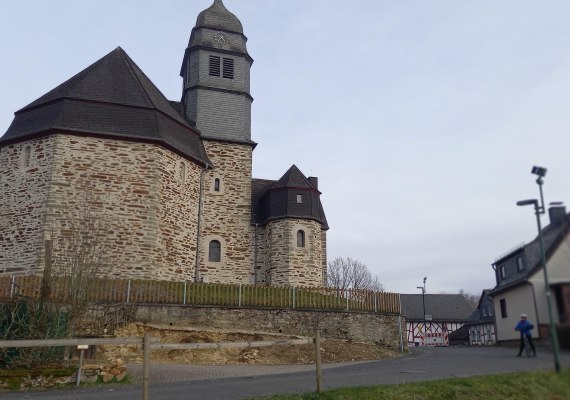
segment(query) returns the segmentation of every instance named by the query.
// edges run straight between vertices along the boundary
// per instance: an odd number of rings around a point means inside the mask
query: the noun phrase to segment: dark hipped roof
[[[149,79],[122,49],[119,47],[65,82],[15,113],[15,117],[7,132],[0,140],[0,146],[54,131],[147,141],[159,142],[176,150],[203,165],[209,163],[205,150],[198,134],[169,102]]]
[[[328,225],[322,204],[320,200],[320,193],[316,187],[308,180],[294,164],[278,181],[271,180],[255,179],[252,180],[252,223],[264,224],[272,220],[292,218],[311,219],[321,223],[323,229],[329,229]],[[303,194],[303,202],[298,204],[296,198],[297,194]]]
[[[517,286],[523,284],[542,267],[540,243],[540,238],[538,235],[533,241],[499,259],[492,264],[497,267],[502,264],[507,260],[524,253],[528,267],[524,270],[507,276],[497,284],[498,285],[488,293],[492,296],[506,290]],[[542,232],[543,234],[544,248],[547,261],[556,250],[559,245],[570,231],[570,214],[566,214],[563,221],[553,224],[552,223],[543,228]]]
[[[426,315],[432,315],[432,321],[465,321],[470,315],[472,311],[466,299],[462,296],[458,294],[425,294],[425,301]],[[423,305],[422,294],[400,294],[402,313],[407,320],[418,321],[423,321]]]

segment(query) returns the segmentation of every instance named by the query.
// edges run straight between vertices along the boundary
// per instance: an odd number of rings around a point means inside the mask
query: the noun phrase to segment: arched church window
[[[305,232],[302,230],[298,230],[297,233],[297,247],[305,247]]]
[[[220,192],[220,180],[219,178],[215,178],[214,183],[214,191],[216,192]]]
[[[208,260],[211,262],[220,262],[221,258],[221,244],[220,242],[216,240],[212,240],[209,244],[209,251]]]

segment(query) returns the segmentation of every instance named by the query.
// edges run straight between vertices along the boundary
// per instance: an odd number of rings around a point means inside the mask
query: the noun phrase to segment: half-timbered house
[[[421,294],[401,294],[401,302],[402,314],[406,317],[407,339],[409,346],[418,346],[426,344],[424,338],[433,334],[439,334],[443,337],[463,326],[463,325],[472,312],[472,310],[467,301],[462,295],[456,294],[426,294],[425,296]],[[425,316],[424,313],[424,302],[425,304]]]

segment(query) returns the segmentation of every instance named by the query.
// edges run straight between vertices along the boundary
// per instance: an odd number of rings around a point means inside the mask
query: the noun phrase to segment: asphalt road
[[[451,348],[428,348],[414,349],[408,354],[399,358],[331,367],[323,369],[323,386],[325,390],[339,387],[402,383],[406,382],[502,373],[518,371],[543,370],[552,369],[554,364],[552,354],[541,348],[536,358],[515,358],[516,349],[495,347],[483,348],[449,347]],[[276,394],[297,393],[314,391],[316,386],[315,370],[287,373],[268,374],[272,367],[266,367],[265,373],[251,376],[241,373],[241,377],[154,383],[150,383],[150,400],[211,400],[242,399]],[[142,399],[142,389],[140,384],[123,385],[24,393],[1,393],[0,398],[7,400],[18,399],[64,400],[121,400]],[[564,352],[561,356],[561,362],[564,369],[570,367],[570,352]],[[160,369],[162,366],[152,366],[151,369]],[[235,366],[237,372],[241,366]]]

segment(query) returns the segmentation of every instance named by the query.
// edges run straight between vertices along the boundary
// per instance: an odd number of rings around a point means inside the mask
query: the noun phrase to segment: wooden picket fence
[[[285,308],[358,311],[388,314],[401,314],[400,295],[395,293],[351,289],[345,290],[327,287],[303,288],[231,284],[180,282],[143,280],[94,279],[91,295],[94,302],[170,304],[210,306]],[[42,286],[42,276],[0,276],[0,299],[12,298],[19,296],[39,298]],[[54,277],[50,279],[49,298],[54,301],[61,300],[69,290],[65,282]]]

